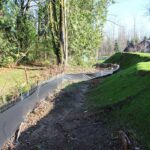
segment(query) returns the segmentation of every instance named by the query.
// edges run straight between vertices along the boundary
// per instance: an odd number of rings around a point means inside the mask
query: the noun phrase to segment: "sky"
[[[132,32],[133,31],[134,23],[134,21],[136,25],[136,29],[140,37],[141,36],[150,36],[150,16],[148,16],[148,5],[150,8],[150,1],[148,0],[116,0],[116,3],[110,6],[109,9],[108,16],[107,20],[108,20],[105,28],[105,32],[107,33],[112,31],[113,30],[114,30],[116,35],[119,27],[120,28],[124,27],[128,33]],[[120,25],[121,26],[118,26],[112,23],[113,22]]]

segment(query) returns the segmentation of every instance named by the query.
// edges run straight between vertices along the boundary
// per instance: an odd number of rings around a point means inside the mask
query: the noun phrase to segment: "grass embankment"
[[[117,109],[117,108],[110,113],[110,117],[114,119],[119,124],[123,125],[123,127],[127,127],[129,130],[133,130],[137,137],[145,147],[145,149],[150,149],[150,127],[149,129],[150,123],[150,54],[134,53],[117,53],[107,60],[105,61],[108,62],[113,63],[117,63],[121,65],[121,71],[109,77],[104,79],[100,84],[89,92],[88,97],[89,103],[92,108],[100,108],[110,106],[116,106],[122,102],[125,102],[123,106],[122,107]]]

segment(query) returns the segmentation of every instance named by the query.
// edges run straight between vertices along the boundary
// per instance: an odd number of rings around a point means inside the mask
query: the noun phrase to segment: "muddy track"
[[[15,145],[10,142],[7,144],[3,150],[9,149],[22,150],[121,150],[121,148],[118,140],[114,140],[111,135],[112,135],[112,131],[106,121],[99,115],[95,115],[88,111],[85,103],[86,99],[85,100],[85,95],[88,89],[89,83],[88,81],[87,83],[83,83],[72,87],[68,87],[63,90],[58,94],[53,97],[50,97],[46,100],[42,101],[32,113],[28,117],[22,126],[21,130],[21,134],[16,145]]]

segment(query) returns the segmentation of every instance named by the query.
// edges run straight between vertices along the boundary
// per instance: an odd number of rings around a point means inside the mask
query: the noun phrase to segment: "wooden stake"
[[[28,76],[26,67],[24,68],[26,81],[27,85],[29,84]]]

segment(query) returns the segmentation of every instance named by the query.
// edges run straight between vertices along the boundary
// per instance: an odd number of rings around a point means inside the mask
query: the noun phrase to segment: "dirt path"
[[[11,143],[8,149],[8,145],[3,149],[30,150],[121,150],[121,149],[117,140],[112,139],[112,133],[110,128],[106,121],[99,115],[93,114],[90,112],[88,112],[85,103],[85,94],[88,89],[89,83],[81,83],[83,84],[76,85],[76,84],[72,87],[64,89],[59,95],[55,95],[55,97],[50,97],[46,100],[42,101],[37,107],[29,116],[25,122],[22,126],[21,135],[20,135],[18,144],[14,148]]]

